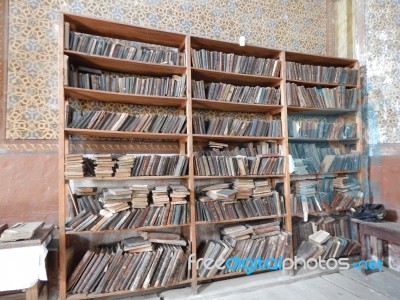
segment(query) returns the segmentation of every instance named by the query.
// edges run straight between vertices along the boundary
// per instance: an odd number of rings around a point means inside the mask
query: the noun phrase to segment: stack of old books
[[[170,200],[169,195],[169,187],[167,186],[155,186],[151,191],[152,198],[153,202],[153,204],[157,205],[161,205],[169,203]]]
[[[123,178],[132,176],[131,175],[135,157],[132,155],[122,155],[117,158],[117,162],[116,163],[117,167],[115,171],[115,177],[123,177]]]
[[[178,203],[182,204],[187,203],[186,197],[191,194],[190,193],[186,186],[180,185],[170,185],[171,191],[169,195],[171,199],[172,203]]]
[[[83,163],[83,159],[81,154],[66,154],[65,157],[65,177],[74,178],[84,177]]]
[[[103,198],[102,200],[104,204],[103,205],[104,208],[112,213],[116,213],[122,211],[127,210],[131,207],[129,203],[131,200],[132,191],[128,188],[109,188],[103,190]]]
[[[132,191],[132,196],[131,200],[133,209],[134,208],[146,208],[148,205],[148,199],[150,191],[150,187],[146,184],[132,184],[130,188]]]
[[[115,161],[113,161],[112,156],[111,154],[96,154],[94,158],[96,164],[95,171],[95,176],[98,177],[111,177],[114,173]]]
[[[264,179],[266,180],[255,180],[254,183],[255,187],[253,191],[252,196],[254,198],[258,198],[270,196],[273,194],[272,189],[271,181],[268,179]]]
[[[121,291],[133,291],[152,287],[156,288],[167,287],[181,282],[187,278],[187,265],[189,254],[185,247],[168,244],[164,244],[154,243],[141,237],[136,237],[127,239],[116,245],[98,247],[95,249],[87,251],[69,278],[67,285],[67,289],[69,294],[107,293]]]
[[[236,192],[236,199],[247,199],[253,194],[253,190],[255,187],[253,179],[235,179],[234,184],[234,188]]]

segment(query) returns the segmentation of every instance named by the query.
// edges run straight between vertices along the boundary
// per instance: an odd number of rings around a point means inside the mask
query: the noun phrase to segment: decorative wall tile
[[[301,0],[297,1],[251,0],[246,1],[236,0],[128,0],[120,1],[117,6],[114,0],[95,1],[91,0],[22,0],[10,1],[9,32],[9,64],[6,138],[11,139],[57,139],[58,133],[58,33],[59,35],[58,18],[60,12],[66,12],[125,22],[136,25],[151,27],[195,35],[237,42],[240,35],[246,35],[247,44],[252,44],[319,54],[326,54],[326,6],[324,0]]]
[[[373,145],[384,143],[400,143],[400,125],[399,121],[400,113],[400,70],[399,66],[400,56],[400,1],[391,0],[381,1],[365,0],[365,53],[361,60],[362,64],[366,66],[363,91],[364,101],[364,110],[366,117],[364,119],[368,128],[368,144]],[[379,147],[373,147],[374,151],[371,155],[380,155],[376,152]]]

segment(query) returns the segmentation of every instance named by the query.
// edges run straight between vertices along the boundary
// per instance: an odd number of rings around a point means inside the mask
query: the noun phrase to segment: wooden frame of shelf
[[[198,230],[225,224],[273,219],[282,219],[286,231],[292,232],[292,216],[290,194],[290,182],[294,175],[289,173],[289,142],[338,143],[354,143],[357,151],[362,152],[362,128],[358,126],[357,138],[336,140],[324,139],[294,138],[288,137],[288,113],[310,115],[356,115],[357,122],[361,125],[361,97],[358,98],[357,109],[324,109],[287,106],[286,91],[287,83],[295,83],[308,86],[337,87],[341,84],[321,83],[286,79],[286,61],[315,65],[358,68],[357,86],[345,85],[346,88],[361,88],[359,64],[356,60],[307,54],[249,45],[243,47],[233,43],[130,25],[71,14],[61,14],[59,28],[63,28],[65,22],[69,22],[71,30],[94,35],[161,45],[178,48],[185,58],[185,66],[159,64],[94,55],[64,49],[64,33],[59,35],[59,97],[60,101],[59,176],[60,274],[60,299],[79,299],[97,298],[139,294],[164,290],[173,287],[190,285],[193,293],[197,293],[197,283],[209,280],[215,280],[244,275],[236,272],[205,278],[198,277],[195,261],[198,257]],[[166,288],[154,287],[132,291],[121,291],[110,293],[81,295],[67,295],[66,287],[67,277],[67,250],[68,240],[78,238],[96,240],[103,235],[113,235],[126,234],[140,230],[156,230],[165,228],[174,228],[185,232],[189,239],[190,252],[195,255],[189,279]],[[146,226],[119,230],[85,231],[65,231],[65,222],[67,211],[67,190],[69,181],[115,182],[136,181],[142,182],[147,181],[164,181],[175,180],[187,186],[190,192],[189,208],[191,217],[188,224],[157,226]],[[69,152],[70,143],[78,142],[70,136],[95,137],[121,139],[121,143],[136,141],[172,141],[181,155],[187,155],[189,159],[187,175],[181,176],[96,177],[81,177],[73,178],[64,176],[64,155]],[[277,216],[263,216],[251,218],[224,220],[209,222],[196,220],[196,200],[195,195],[196,181],[222,181],[237,178],[260,179],[271,179],[284,183],[284,196],[285,214]],[[161,106],[174,107],[187,117],[187,133],[183,134],[149,133],[65,128],[66,107],[71,99],[152,106]],[[209,140],[238,144],[246,142],[275,141],[282,147],[283,167],[283,174],[232,176],[196,176],[194,170],[194,143],[201,144]],[[133,73],[139,75],[159,76],[186,75],[186,97],[171,97],[118,93],[64,86],[64,54],[69,57],[70,62],[121,73]],[[194,109],[233,112],[257,113],[266,114],[267,119],[280,116],[282,123],[282,137],[236,136],[193,134],[192,120]],[[199,49],[281,60],[280,77],[271,77],[219,71],[191,67],[191,49]],[[244,103],[237,103],[196,98],[192,98],[192,79],[226,83],[231,84],[280,88],[281,100],[279,105]],[[303,176],[315,176],[333,174],[357,174],[361,180],[361,171],[341,171],[327,173],[307,174]],[[292,257],[294,250],[290,248]]]

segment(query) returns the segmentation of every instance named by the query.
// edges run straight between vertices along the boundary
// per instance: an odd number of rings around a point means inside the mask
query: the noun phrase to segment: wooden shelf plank
[[[118,233],[127,232],[131,232],[143,230],[155,230],[169,228],[188,227],[191,225],[189,224],[177,224],[179,225],[174,225],[154,226],[146,226],[133,228],[114,230],[115,229],[108,230],[92,231],[88,230],[84,231],[76,231],[72,230],[70,231],[66,231],[67,236],[68,235],[80,235],[95,234],[99,234],[114,233],[114,234]]]
[[[321,87],[333,87],[344,86],[348,88],[355,88],[358,86],[356,85],[347,84],[339,83],[329,83],[317,82],[300,80],[290,79],[286,79],[286,82],[291,83],[295,83],[298,85],[302,85],[312,87],[318,86]]]
[[[210,141],[208,140],[215,141],[235,141],[239,142],[252,141],[263,141],[274,140],[278,141],[283,140],[283,137],[268,137],[248,136],[231,136],[215,135],[197,134],[193,134],[193,139],[196,140],[205,140]]]
[[[164,31],[158,30],[153,28],[149,28],[137,26],[132,26],[132,24],[122,23],[123,22],[108,21],[96,18],[73,14],[64,14],[64,21],[70,22],[71,30],[80,32],[90,34],[108,37],[112,37],[118,39],[124,39],[130,41],[134,40],[140,42],[149,43],[179,48],[185,42],[186,35],[174,32]]]
[[[171,140],[186,141],[188,135],[184,134],[176,134],[154,133],[133,132],[115,131],[95,130],[85,129],[67,128],[63,131],[67,134],[71,135],[88,136],[95,137],[112,138],[135,139],[161,140]]]
[[[197,49],[206,49],[212,51],[218,51],[226,53],[233,53],[241,55],[250,56],[269,58],[277,58],[282,51],[278,49],[273,49],[259,46],[247,45],[243,47],[236,43],[229,42],[206,38],[191,36],[191,47]]]
[[[202,80],[216,82],[221,82],[234,84],[254,86],[278,86],[283,78],[277,77],[273,77],[253,75],[235,73],[205,69],[197,68],[191,68],[192,78],[196,80]]]
[[[289,113],[298,113],[306,115],[335,115],[353,113],[357,112],[357,109],[328,109],[318,108],[300,107],[288,106],[287,109]]]
[[[151,287],[144,289],[144,288],[133,290],[134,291],[128,290],[118,291],[106,293],[96,294],[97,293],[82,294],[78,294],[68,295],[66,299],[68,300],[89,299],[108,297],[112,297],[134,295],[152,292],[154,293],[158,291],[161,291],[175,287],[187,285],[192,283],[191,279],[187,280],[185,280],[167,287]]]
[[[308,212],[309,215],[314,215],[318,216],[330,214],[335,213],[345,212],[348,210],[344,209],[342,209],[338,210],[325,211],[317,212]],[[302,213],[298,213],[296,214],[292,214],[292,217],[298,217],[302,218],[304,215]]]
[[[144,176],[124,177],[91,177],[87,176],[89,177],[76,177],[78,178],[70,177],[65,177],[65,180],[73,181],[71,180],[78,181],[86,180],[95,181],[125,181],[146,180],[169,180],[174,179],[178,180],[183,179],[187,179],[190,177],[188,176]]]
[[[212,280],[227,279],[225,278],[237,277],[241,276],[246,275],[245,272],[247,271],[241,271],[243,272],[234,271],[236,272],[232,272],[224,274],[218,274],[211,277],[199,277],[198,276],[197,281],[202,282]],[[259,274],[265,272],[271,272],[271,270],[261,270],[259,269],[252,272],[251,275],[255,274]]]
[[[266,220],[270,219],[283,218],[288,216],[285,214],[281,215],[267,216],[254,217],[248,218],[235,219],[216,221],[196,221],[196,225],[200,225],[219,224],[229,223],[246,222],[258,220]]]
[[[264,178],[283,178],[286,176],[283,174],[274,174],[276,175],[271,174],[269,175],[250,175],[242,176],[216,175],[209,176],[195,175],[194,178],[195,180],[204,179],[231,179],[229,178],[235,179],[233,178],[243,179],[250,178],[248,179],[257,178],[255,179],[259,178],[263,179]]]
[[[292,51],[285,51],[286,61],[292,62],[296,62],[304,64],[319,65],[323,66],[346,67],[354,67],[357,61],[358,60],[346,58],[341,58],[332,56],[320,55],[309,54]]]
[[[73,64],[87,66],[98,69],[124,73],[132,73],[140,75],[147,75],[160,77],[163,76],[182,75],[186,73],[186,66],[178,66],[154,63],[145,62],[115,58],[97,55],[93,55],[75,51],[65,50],[64,54],[69,56],[69,62]]]
[[[309,176],[316,176],[327,175],[331,175],[348,174],[357,173],[360,171],[333,171],[329,172],[322,172],[318,173],[304,174],[290,174],[290,177],[294,177]]]
[[[82,100],[97,101],[110,102],[117,102],[129,104],[149,105],[154,106],[154,105],[159,106],[185,107],[187,99],[180,97],[169,97],[159,96],[143,95],[120,93],[111,92],[85,89],[65,86],[64,91],[66,97],[71,97],[76,98]]]
[[[290,137],[288,138],[289,142],[302,142],[313,143],[318,142],[316,143],[323,142],[331,142],[348,143],[353,143],[358,141],[358,138],[340,139],[328,139],[310,138],[300,138]]]
[[[277,110],[282,108],[282,105],[275,105],[257,104],[239,103],[213,100],[194,98],[192,98],[192,104],[193,108],[224,111],[244,112],[259,113],[265,113]]]

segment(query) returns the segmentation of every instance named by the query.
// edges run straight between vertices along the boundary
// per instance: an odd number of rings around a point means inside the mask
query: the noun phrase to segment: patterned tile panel
[[[386,143],[400,143],[400,92],[400,50],[400,0],[365,0],[365,54],[361,60],[362,64],[366,67],[364,72],[365,80],[363,90],[363,95],[365,100],[364,109],[365,115],[364,120],[368,129],[368,142],[371,146]],[[374,150],[369,155],[379,155],[379,147],[370,147]]]
[[[326,53],[326,0],[301,0],[297,1],[281,0],[250,0],[246,1],[234,0],[128,0],[120,1],[116,6],[114,0],[95,1],[91,0],[10,0],[9,30],[10,34],[7,115],[6,135],[7,139],[58,139],[58,101],[57,97],[58,73],[57,47],[59,30],[58,25],[59,12],[67,12],[97,17],[194,35],[238,42],[239,35],[246,35],[248,44],[287,49],[319,54]]]

